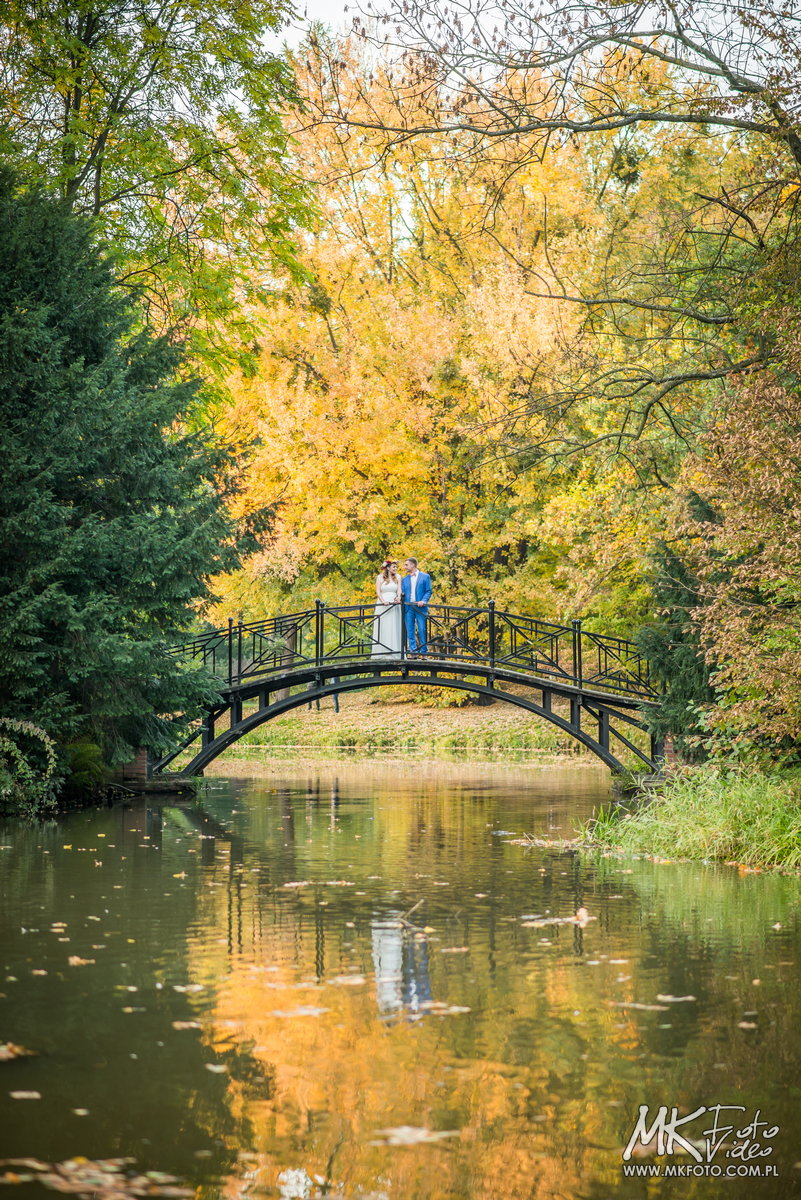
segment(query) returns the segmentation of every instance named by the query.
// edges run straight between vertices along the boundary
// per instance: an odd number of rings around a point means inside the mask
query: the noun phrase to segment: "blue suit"
[[[401,581],[402,595],[405,602],[404,608],[408,650],[412,653],[427,653],[426,619],[428,610],[428,604],[432,594],[431,576],[418,570],[416,578],[415,600],[424,604],[412,603],[411,596],[412,575],[406,575]]]

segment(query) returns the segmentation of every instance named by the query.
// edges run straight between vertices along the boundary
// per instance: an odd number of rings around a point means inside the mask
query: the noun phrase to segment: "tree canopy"
[[[294,265],[293,231],[308,219],[309,194],[291,159],[284,111],[297,100],[293,77],[284,57],[268,48],[293,9],[281,0],[247,0],[234,6],[224,0],[62,0],[44,7],[29,0],[9,0],[0,13],[3,104],[0,122],[0,152],[26,182],[54,189],[74,212],[95,217],[103,237],[120,252],[121,279],[145,300],[148,324],[162,331],[179,325],[192,333],[206,370],[221,370],[249,347],[248,301],[268,290],[275,264]]]
[[[140,330],[136,309],[117,284],[110,263],[94,245],[90,225],[61,202],[20,188],[6,171],[0,177],[0,423],[3,429],[3,494],[0,515],[0,716],[35,721],[62,744],[81,739],[99,744],[108,762],[126,761],[137,746],[168,746],[177,730],[173,714],[182,713],[189,719],[210,690],[207,678],[174,662],[166,647],[193,620],[197,599],[208,594],[210,575],[236,564],[237,533],[225,509],[230,484],[229,457],[207,434],[187,431],[199,399],[198,380],[184,377],[180,348]]]

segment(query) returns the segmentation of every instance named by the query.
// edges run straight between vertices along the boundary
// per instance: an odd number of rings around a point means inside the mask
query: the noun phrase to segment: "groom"
[[[426,633],[426,618],[428,610],[428,604],[432,594],[431,576],[418,570],[418,564],[416,558],[408,557],[404,564],[407,574],[402,578],[401,585],[404,605],[408,652],[412,654],[427,654]]]

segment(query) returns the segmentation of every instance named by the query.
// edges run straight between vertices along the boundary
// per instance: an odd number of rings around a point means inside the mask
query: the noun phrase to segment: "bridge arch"
[[[475,663],[465,664],[443,661],[434,663],[424,660],[395,662],[368,660],[289,670],[277,679],[245,682],[225,690],[218,705],[208,713],[202,728],[181,749],[186,750],[193,740],[200,738],[201,746],[179,773],[183,776],[196,775],[241,738],[267,722],[314,701],[371,688],[404,685],[429,685],[470,692],[512,705],[545,720],[583,745],[614,771],[623,767],[611,744],[612,736],[637,756],[650,771],[658,767],[659,749],[652,741],[650,754],[644,753],[620,728],[644,730],[643,700],[584,689],[547,678],[521,678],[519,673],[487,668]],[[522,684],[541,699],[506,690],[495,683],[502,682]],[[176,756],[178,751],[155,764],[155,771],[160,774]],[[569,717],[554,711],[553,701],[568,703]],[[228,714],[228,727],[216,732],[217,722]],[[245,710],[255,701],[255,709]],[[586,726],[589,719],[593,732]]]

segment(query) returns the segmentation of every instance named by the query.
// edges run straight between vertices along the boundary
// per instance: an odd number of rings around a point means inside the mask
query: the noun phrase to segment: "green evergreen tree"
[[[662,543],[657,546],[653,593],[659,619],[653,624],[641,630],[637,640],[639,648],[649,662],[652,674],[663,689],[656,708],[650,711],[647,718],[651,732],[662,742],[670,736],[678,755],[689,761],[705,758],[703,743],[704,728],[699,718],[702,709],[714,703],[715,695],[709,680],[709,670],[701,648],[698,628],[691,615],[700,603],[698,583],[689,565],[668,545]]]
[[[170,745],[211,687],[203,671],[179,665],[165,649],[193,619],[198,600],[208,594],[209,576],[237,562],[237,537],[224,507],[229,465],[226,453],[189,421],[199,393],[198,380],[187,378],[180,347],[142,332],[135,308],[116,285],[111,262],[94,245],[92,227],[61,203],[35,193],[21,194],[11,173],[0,173],[0,416],[3,484],[0,514],[0,717],[33,721],[63,746],[77,739],[98,743],[108,764],[124,762],[140,744],[159,751]]]

